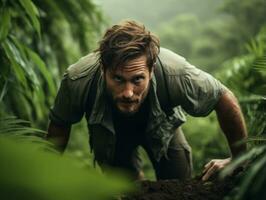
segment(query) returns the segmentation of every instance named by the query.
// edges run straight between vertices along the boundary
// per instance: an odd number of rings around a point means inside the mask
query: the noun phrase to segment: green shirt
[[[158,60],[155,67],[159,67],[160,62],[162,64],[167,88],[157,87],[156,77],[156,73],[152,75],[149,97],[150,112],[146,130],[145,132],[148,138],[155,157],[158,160],[165,154],[175,129],[185,122],[185,116],[183,110],[187,113],[193,116],[206,116],[213,110],[221,94],[225,88],[221,83],[212,76],[190,64],[182,57],[167,49],[161,48]],[[88,124],[90,135],[90,143],[95,155],[96,160],[100,163],[110,162],[114,153],[115,139],[115,132],[112,117],[112,111],[105,95],[105,84],[102,74],[97,82],[97,91],[94,104],[91,113],[86,113],[88,98],[90,94],[90,87],[96,70],[100,67],[97,54],[93,53],[82,58],[76,63],[72,65],[67,69],[63,79],[53,107],[50,113],[50,119],[56,123],[61,124],[72,124],[78,122],[85,114]],[[169,104],[173,111],[169,116],[162,109],[158,96],[164,94],[167,89]]]

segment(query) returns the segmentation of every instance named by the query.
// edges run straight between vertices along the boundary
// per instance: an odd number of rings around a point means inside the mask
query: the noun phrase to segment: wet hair
[[[150,71],[154,65],[157,57],[159,53],[160,45],[159,39],[149,31],[145,27],[144,25],[131,20],[129,21],[124,21],[118,24],[113,26],[106,31],[102,39],[99,43],[99,48],[95,51],[99,53],[100,57],[99,59],[104,71],[107,69],[113,70],[118,68],[129,61],[137,58],[144,55],[147,57],[147,65]]]

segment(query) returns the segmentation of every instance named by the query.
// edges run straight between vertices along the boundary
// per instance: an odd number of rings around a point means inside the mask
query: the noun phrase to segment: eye
[[[122,77],[115,75],[114,77],[113,75],[113,80],[117,82],[122,82],[123,81]]]
[[[146,78],[142,76],[138,76],[134,78],[133,79],[133,83],[138,84],[142,82],[142,81]]]

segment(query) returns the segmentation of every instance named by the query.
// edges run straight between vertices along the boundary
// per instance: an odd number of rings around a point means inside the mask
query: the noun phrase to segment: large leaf
[[[3,9],[3,7],[0,11],[0,17],[1,21],[0,30],[0,42],[6,38],[9,32],[10,27],[11,25],[11,23],[10,18],[11,20],[10,14],[10,10],[8,9]]]
[[[249,169],[247,170],[243,181],[240,186],[240,188],[237,195],[240,198],[238,199],[243,199],[247,193],[251,196],[252,196],[256,194],[256,192],[261,191],[263,190],[263,186],[260,185],[258,188],[254,188],[253,183],[254,185],[255,179],[255,177],[259,174],[260,174],[261,170],[262,169],[266,167],[266,152],[264,151],[262,155],[259,156],[261,157],[254,162],[253,162]],[[259,175],[265,177],[263,178],[264,180],[266,179],[266,175],[265,174]],[[254,192],[253,195],[252,194],[252,192]]]
[[[7,92],[7,85],[8,81],[6,79],[5,82],[1,91],[0,96],[0,103],[2,101],[4,97]]]
[[[51,74],[47,67],[43,61],[39,56],[38,54],[28,48],[26,48],[26,50],[30,58],[36,65],[43,76],[48,86],[50,93],[50,95],[54,96],[56,94],[56,90],[54,82]]]
[[[29,48],[24,44],[20,42],[14,37],[13,36],[8,40],[10,44],[11,46],[12,44],[12,48],[16,54],[17,58],[17,62],[21,63],[21,67],[23,68],[25,76],[27,77],[27,81],[29,85],[30,88],[34,88],[35,87],[40,86],[39,79],[37,78],[37,74],[34,69],[33,61],[31,60],[27,54],[27,50]]]
[[[37,32],[40,38],[41,33],[40,28],[40,23],[38,17],[38,10],[34,4],[31,0],[19,0],[20,3],[25,10],[25,11],[31,20],[33,26]]]
[[[44,80],[44,85],[47,85],[48,87],[49,92],[51,96],[54,96],[56,92],[55,84],[51,73],[48,69],[48,68],[44,62],[37,53],[32,50],[23,44],[18,40],[16,38],[12,37],[12,40],[13,42],[20,51],[21,57],[26,61],[28,66],[26,71],[25,72],[31,79],[32,82],[36,85],[41,86],[38,80],[38,79],[42,77],[37,78],[37,74],[41,74],[43,76]]]
[[[26,136],[26,138],[31,135],[34,136],[35,136],[35,138],[39,137],[42,138],[45,136],[46,132],[42,130],[36,128],[32,128],[29,121],[18,119],[17,117],[13,116],[6,116],[8,117],[0,118],[0,133],[1,135],[10,136]]]
[[[2,46],[11,64],[11,68],[13,69],[14,73],[15,76],[20,83],[26,88],[27,88],[27,82],[23,69],[22,65],[25,65],[24,61],[23,61],[19,55],[19,52],[13,44],[8,41],[4,41],[2,44]]]
[[[0,158],[1,162],[0,169],[0,193],[2,199],[17,200],[31,199],[52,200],[84,200],[95,199],[99,200],[108,199],[118,195],[122,192],[128,191],[130,186],[126,180],[118,177],[105,177],[97,172],[93,169],[83,168],[78,167],[75,163],[76,161],[69,158],[47,152],[44,152],[39,149],[38,145],[23,141],[16,141],[0,137]]]
[[[221,176],[224,177],[233,173],[234,170],[238,167],[242,165],[242,164],[252,160],[253,159],[258,155],[259,155],[265,152],[266,151],[266,147],[265,146],[261,146],[259,147],[253,148],[241,156],[231,162],[230,165],[226,166],[222,171]]]
[[[266,75],[266,55],[263,56],[258,58],[257,58],[253,66],[254,66],[255,69],[259,71],[265,75]]]

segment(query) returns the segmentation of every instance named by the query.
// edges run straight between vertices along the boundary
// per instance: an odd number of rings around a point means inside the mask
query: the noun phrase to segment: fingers
[[[204,167],[203,173],[204,173],[212,166],[214,162],[212,161],[211,161],[207,163]]]
[[[216,173],[219,168],[219,165],[218,165],[213,162],[214,163],[209,165],[211,165],[208,169],[207,167],[202,178],[203,181],[205,181],[209,179],[212,175]]]
[[[204,166],[203,175],[202,179],[203,181],[207,180],[215,173],[219,170],[224,167],[229,163],[231,162],[231,158],[226,158],[228,159],[216,159],[212,160]]]
[[[216,160],[211,160],[211,161],[207,163],[204,167],[203,174],[207,172],[205,171],[207,171],[215,164]]]

